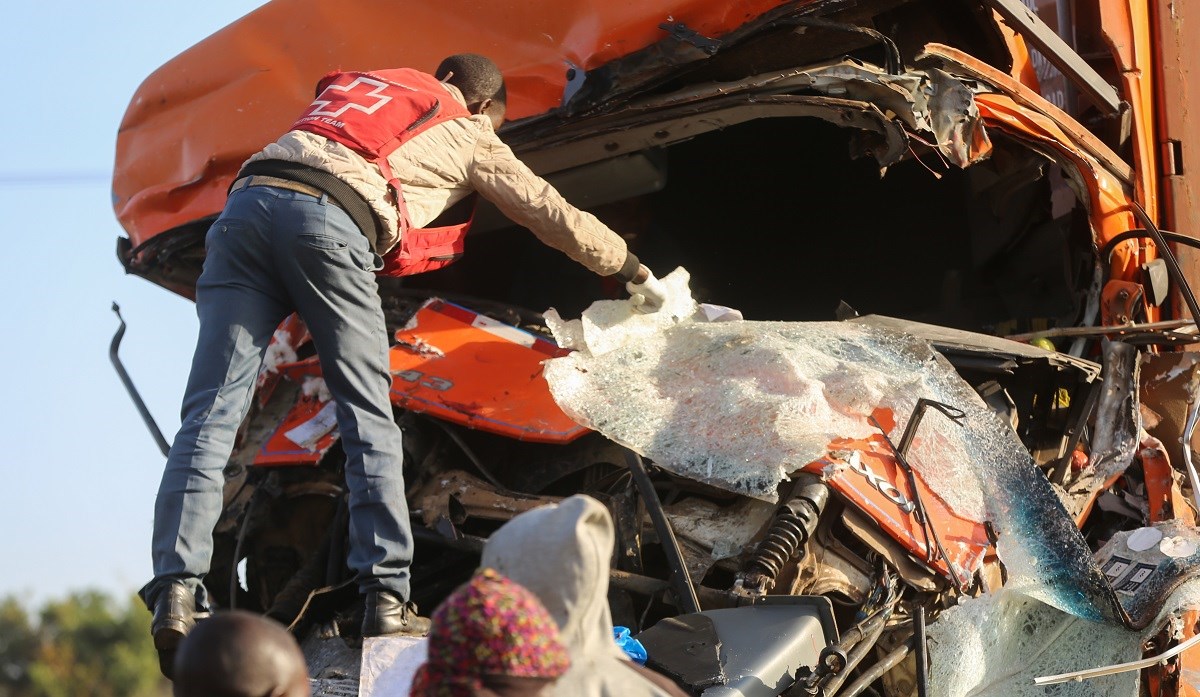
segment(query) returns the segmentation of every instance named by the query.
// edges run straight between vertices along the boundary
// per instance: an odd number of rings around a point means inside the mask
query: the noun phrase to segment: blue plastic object
[[[646,663],[648,656],[646,649],[640,641],[632,637],[630,630],[622,626],[614,626],[614,639],[619,647],[624,651],[629,658],[640,665],[644,665]]]

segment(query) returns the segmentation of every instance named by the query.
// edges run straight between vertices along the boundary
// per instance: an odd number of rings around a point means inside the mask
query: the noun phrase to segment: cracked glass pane
[[[990,523],[1000,539],[999,552],[1010,576],[1008,585],[1076,616],[1118,622],[1123,615],[1113,592],[1055,492],[1007,422],[1002,421],[927,341],[893,330],[846,322],[705,322],[688,290],[686,270],[679,269],[663,279],[671,296],[660,312],[640,314],[625,301],[596,302],[579,320],[564,321],[551,310],[547,320],[560,343],[575,352],[547,362],[545,374],[557,403],[575,420],[644,455],[672,473],[764,501],[776,501],[779,482],[826,453],[836,439],[867,437],[879,431],[871,417],[881,409],[890,411],[896,425],[888,435],[897,444],[920,397],[935,400],[963,411],[961,425],[931,410],[925,414],[907,457],[935,494],[960,516]]]

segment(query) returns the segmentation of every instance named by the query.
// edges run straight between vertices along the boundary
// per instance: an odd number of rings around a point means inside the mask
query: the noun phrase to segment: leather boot
[[[403,601],[400,597],[390,591],[375,591],[367,594],[362,629],[363,638],[394,635],[427,636],[430,628],[430,619],[418,616],[415,604]]]
[[[165,677],[172,679],[174,657],[178,646],[195,625],[197,616],[194,594],[183,583],[172,583],[160,592],[153,609],[151,632],[155,647],[159,653],[160,670]]]

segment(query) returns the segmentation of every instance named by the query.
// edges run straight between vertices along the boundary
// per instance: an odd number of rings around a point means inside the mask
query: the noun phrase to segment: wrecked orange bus
[[[430,608],[473,571],[489,534],[517,513],[577,492],[595,496],[610,509],[618,538],[609,581],[613,617],[646,643],[651,665],[695,695],[1032,694],[1054,683],[1063,695],[1197,694],[1197,480],[1191,449],[1200,377],[1196,369],[1197,194],[1189,163],[1199,162],[1195,62],[1185,47],[1200,40],[1198,8],[1166,0],[853,0],[499,3],[273,0],[188,50],[150,75],[133,96],[117,137],[112,203],[125,232],[116,249],[126,271],[189,298],[204,259],[204,238],[244,160],[283,132],[310,100],[316,79],[333,69],[432,68],[448,53],[471,50],[492,56],[507,76],[510,118],[500,136],[571,201],[607,222],[651,268],[687,270],[676,278],[697,301],[740,309],[742,322],[685,321],[645,345],[699,369],[685,376],[630,371],[584,395],[564,388],[563,366],[621,371],[542,314],[571,319],[619,293],[513,226],[481,200],[463,258],[445,269],[379,285],[392,331],[393,400],[406,435],[405,471],[418,546],[413,572],[418,604]],[[337,428],[309,429],[326,405],[303,386],[321,375],[302,321],[291,317],[275,336],[286,358],[266,367],[230,465],[216,559],[206,583],[215,604],[255,609],[290,623],[312,653],[334,625],[352,634],[354,598],[344,595],[345,518]],[[651,384],[672,407],[647,440],[621,416],[641,407],[620,385]],[[669,628],[720,644],[697,670]],[[740,393],[708,411],[681,412],[690,396]],[[746,629],[767,621],[785,627],[774,641]],[[806,419],[781,419],[803,392]],[[313,680],[335,680],[313,664]]]

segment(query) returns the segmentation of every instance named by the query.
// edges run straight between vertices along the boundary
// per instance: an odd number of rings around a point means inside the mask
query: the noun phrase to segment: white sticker
[[[337,425],[336,414],[336,402],[331,400],[325,404],[319,412],[311,418],[286,432],[284,436],[297,445],[311,451],[315,451],[319,440],[334,429]]]
[[[1115,590],[1119,593],[1126,595],[1136,595],[1141,588],[1156,570],[1156,566],[1151,564],[1143,563],[1138,563],[1126,577],[1114,585]]]
[[[1149,550],[1160,542],[1163,538],[1163,534],[1159,529],[1152,527],[1142,527],[1132,532],[1126,540],[1126,544],[1130,550],[1138,552]]]
[[[1114,556],[1104,565],[1103,570],[1104,575],[1109,578],[1110,582],[1114,582],[1126,573],[1132,562],[1130,560]]]
[[[535,336],[518,328],[497,321],[483,315],[477,315],[473,321],[472,326],[483,330],[517,344],[527,347],[532,347],[536,340]]]
[[[1162,553],[1173,558],[1180,558],[1189,557],[1196,553],[1198,547],[1196,542],[1177,536],[1173,537],[1166,537],[1159,543],[1159,548]]]

